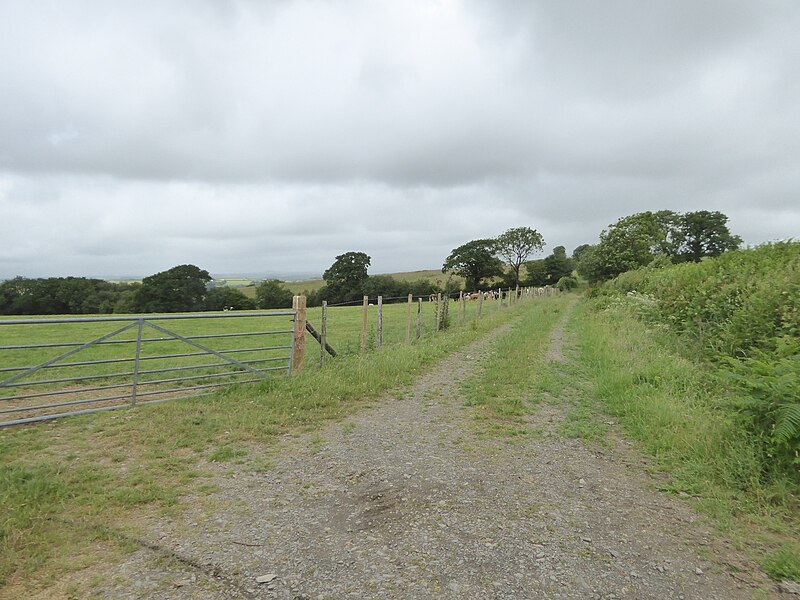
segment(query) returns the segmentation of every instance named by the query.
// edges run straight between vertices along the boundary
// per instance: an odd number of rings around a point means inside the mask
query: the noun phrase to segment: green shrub
[[[560,278],[556,284],[556,288],[563,292],[571,290],[577,287],[578,283],[574,277],[570,276],[565,276]]]
[[[641,319],[657,323],[685,337],[687,352],[695,349],[732,384],[738,398],[732,403],[743,420],[743,427],[756,437],[764,451],[764,473],[783,471],[797,480],[800,448],[800,405],[798,398],[800,369],[800,242],[780,242],[728,253],[712,259],[666,267],[655,265],[624,273],[592,293],[596,304],[606,306],[622,301],[635,308]]]

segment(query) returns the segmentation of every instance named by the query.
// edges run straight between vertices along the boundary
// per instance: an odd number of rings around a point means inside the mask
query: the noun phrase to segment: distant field
[[[230,287],[240,287],[253,286],[254,284],[253,280],[249,278],[214,278],[214,280],[217,284],[221,284]]]
[[[383,274],[402,281],[416,281],[422,279],[443,287],[449,276],[436,269],[425,270]],[[323,278],[315,279],[285,282],[285,287],[296,294],[302,293],[304,291],[315,291],[322,287],[324,283]],[[465,280],[461,277],[453,276],[452,281],[458,285],[463,286]]]

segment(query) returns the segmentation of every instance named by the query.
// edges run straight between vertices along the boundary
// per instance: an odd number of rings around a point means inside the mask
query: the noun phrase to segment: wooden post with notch
[[[366,352],[367,342],[368,311],[369,305],[369,298],[365,295],[363,298],[363,313],[362,318],[361,341],[361,353]]]
[[[292,366],[294,371],[299,371],[303,369],[305,349],[306,329],[307,314],[306,313],[306,297],[301,295],[293,297],[293,311],[295,312],[294,329],[294,346],[292,352]]]

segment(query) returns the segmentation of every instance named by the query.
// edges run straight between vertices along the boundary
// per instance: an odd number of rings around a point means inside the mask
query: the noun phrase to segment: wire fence
[[[527,298],[556,294],[555,288],[500,288],[469,293],[364,297],[360,300],[306,309],[304,296],[296,296],[292,312],[226,312],[222,314],[156,315],[121,317],[89,317],[16,320],[0,319],[0,427],[213,393],[225,386],[258,381],[272,373],[288,373],[315,363],[324,364],[326,356],[366,353],[391,344],[411,343],[434,336],[445,329],[462,327]],[[306,353],[306,332],[320,343],[317,347],[310,342]]]
[[[339,354],[351,354],[368,352],[386,345],[411,342],[429,337],[444,329],[461,327],[521,300],[530,298],[558,294],[558,289],[550,287],[527,288],[496,288],[482,290],[466,294],[460,291],[447,294],[410,295],[402,296],[364,296],[359,300],[337,303],[324,303],[324,307],[314,307],[306,309],[306,317],[314,330],[326,329],[325,341]],[[319,360],[321,364],[325,362],[325,352],[320,349]],[[308,361],[313,361],[309,354]]]

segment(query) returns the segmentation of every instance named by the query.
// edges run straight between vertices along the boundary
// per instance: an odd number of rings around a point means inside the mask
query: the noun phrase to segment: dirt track
[[[569,398],[531,399],[539,405],[527,422],[533,433],[513,442],[476,433],[472,409],[461,406],[458,382],[480,367],[482,357],[492,348],[488,339],[447,358],[397,398],[388,395],[373,407],[319,432],[287,438],[266,456],[275,467],[260,475],[234,464],[213,465],[219,490],[211,499],[190,499],[181,519],[154,519],[141,525],[143,548],[127,556],[93,587],[101,598],[666,598],[726,599],[767,597],[769,585],[763,575],[705,527],[688,503],[654,491],[654,481],[644,474],[644,462],[611,427],[612,446],[605,450],[558,434],[558,425],[569,408]],[[545,362],[568,361],[570,342],[561,324],[554,333]]]

